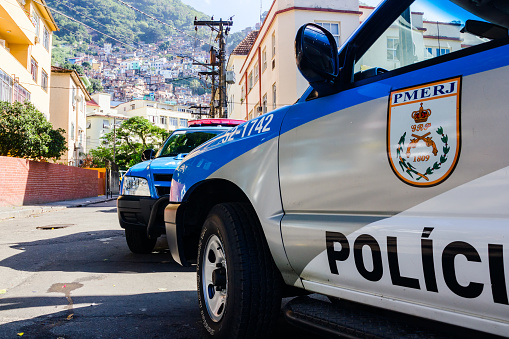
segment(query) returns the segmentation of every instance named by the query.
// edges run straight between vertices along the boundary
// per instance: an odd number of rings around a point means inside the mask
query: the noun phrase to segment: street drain
[[[40,226],[36,227],[36,229],[45,230],[50,230],[66,228],[72,226],[76,225],[74,224],[55,224],[57,225]]]

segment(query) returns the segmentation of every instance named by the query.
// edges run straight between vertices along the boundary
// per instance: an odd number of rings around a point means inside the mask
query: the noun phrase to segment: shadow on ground
[[[103,231],[83,232],[47,239],[13,244],[8,246],[21,252],[0,261],[0,266],[8,267],[20,271],[36,272],[43,271],[82,272],[101,273],[130,273],[169,272],[194,272],[195,268],[191,267],[187,268],[181,266],[174,262],[168,250],[164,249],[145,255],[131,253],[126,245],[124,230],[107,230]],[[41,232],[53,232],[50,230],[41,230]]]
[[[32,308],[42,308],[59,310],[51,314],[40,316],[31,319],[16,321],[0,325],[0,338],[17,338],[21,332],[24,338],[114,338],[203,338],[204,334],[200,318],[197,302],[197,296],[195,291],[177,291],[121,296],[79,296],[75,297],[71,294],[73,306],[69,306],[68,298],[55,296],[27,298],[0,298],[0,311],[10,310],[14,314],[21,309]]]

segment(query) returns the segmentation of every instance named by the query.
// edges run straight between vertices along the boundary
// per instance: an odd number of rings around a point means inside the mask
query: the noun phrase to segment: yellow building
[[[78,166],[86,151],[86,102],[91,100],[90,96],[78,74],[75,70],[70,70],[53,66],[51,69],[51,76],[53,87],[51,94],[50,107],[51,115],[50,120],[54,128],[63,128],[66,132],[64,135],[66,139],[67,150],[60,159],[67,165]]]
[[[30,0],[1,0],[0,5],[0,100],[9,102],[30,100],[49,120],[50,114],[50,86],[52,34],[58,28],[50,12],[45,6],[45,0],[34,1]]]

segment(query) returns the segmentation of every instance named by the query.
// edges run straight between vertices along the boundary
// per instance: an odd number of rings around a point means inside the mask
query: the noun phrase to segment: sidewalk
[[[113,197],[107,197],[103,194],[102,196],[92,197],[75,200],[71,200],[54,202],[45,204],[21,206],[0,206],[0,221],[7,219],[23,217],[27,217],[31,215],[60,210],[68,208],[77,207],[81,207],[93,204],[107,201],[116,200],[119,195],[113,195]]]

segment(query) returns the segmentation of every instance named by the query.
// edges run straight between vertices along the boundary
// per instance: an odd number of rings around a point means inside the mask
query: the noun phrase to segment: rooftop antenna
[[[260,0],[260,27],[262,23],[262,4],[263,0]]]

